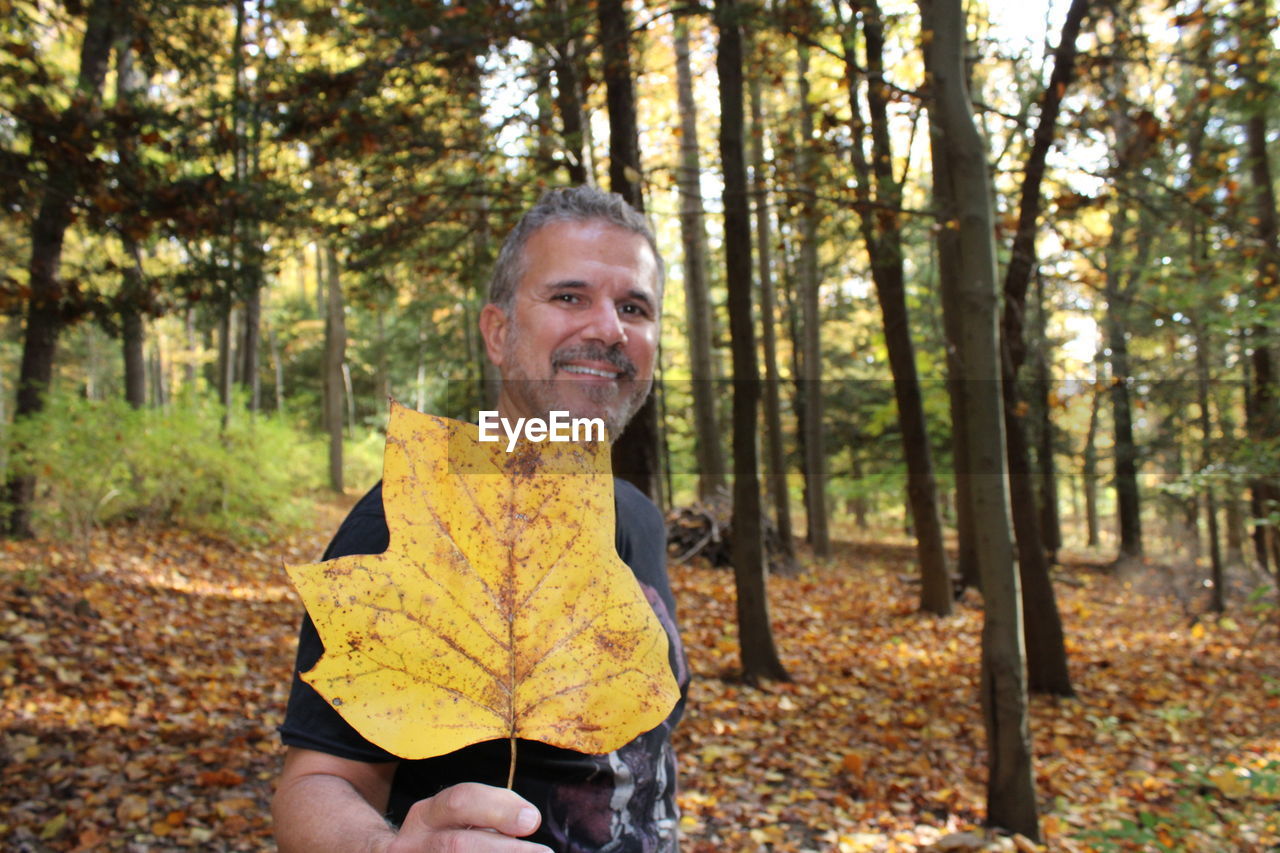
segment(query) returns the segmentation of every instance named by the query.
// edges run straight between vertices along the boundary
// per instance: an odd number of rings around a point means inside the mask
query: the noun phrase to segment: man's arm
[[[541,820],[536,808],[512,791],[475,783],[458,784],[412,806],[399,833],[382,818],[389,796],[396,763],[372,764],[344,759],[321,752],[290,747],[272,805],[276,838],[281,852],[406,853],[410,851],[449,853],[545,853],[546,847],[516,839],[535,831]]]

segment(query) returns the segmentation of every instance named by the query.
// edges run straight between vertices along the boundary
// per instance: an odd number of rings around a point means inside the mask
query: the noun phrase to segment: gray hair
[[[653,233],[644,217],[619,195],[588,185],[550,189],[523,216],[507,237],[500,250],[489,285],[488,301],[509,314],[513,305],[515,292],[526,268],[524,250],[528,241],[536,231],[548,225],[561,222],[603,221],[644,237],[652,250],[657,264],[657,295],[660,299],[665,281],[665,267]]]

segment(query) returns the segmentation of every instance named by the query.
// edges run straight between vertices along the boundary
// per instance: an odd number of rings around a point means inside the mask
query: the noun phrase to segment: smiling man
[[[505,783],[510,751],[505,740],[477,744],[438,758],[404,762],[360,737],[298,674],[312,668],[324,649],[308,617],[301,630],[296,671],[281,736],[289,749],[273,803],[277,839],[283,851],[441,851],[486,853],[670,851],[678,850],[675,771],[669,736],[683,710],[683,698],[663,724],[607,756],[586,755],[535,743],[522,743],[514,791],[494,786]],[[502,246],[479,324],[489,357],[502,376],[497,412],[504,419],[549,419],[552,412],[567,412],[574,418],[600,418],[615,439],[644,401],[653,381],[664,270],[652,233],[640,215],[619,197],[588,186],[548,192],[522,219]],[[630,484],[615,479],[616,546],[669,635],[671,665],[684,694],[688,676],[666,573],[665,528],[659,510]],[[379,484],[356,505],[330,544],[324,559],[385,551],[388,535]]]
[[[634,210],[602,206],[613,217],[582,218],[578,212],[580,192],[549,195],[519,223],[503,247],[480,324],[489,357],[503,376],[498,408],[505,416],[546,417],[551,410],[567,410],[580,417],[602,417],[614,439],[644,402],[651,385],[658,339],[658,321],[663,272],[651,234]]]

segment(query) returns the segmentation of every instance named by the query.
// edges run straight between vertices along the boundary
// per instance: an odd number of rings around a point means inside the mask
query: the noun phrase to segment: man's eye
[[[555,301],[559,301],[567,303],[571,303],[579,301],[578,295],[573,293],[558,293],[551,298]]]
[[[642,317],[649,317],[649,312],[645,307],[637,304],[624,304],[619,309],[621,313],[628,315]]]

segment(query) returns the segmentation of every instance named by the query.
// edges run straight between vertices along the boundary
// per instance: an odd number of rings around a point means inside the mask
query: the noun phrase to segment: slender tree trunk
[[[585,19],[586,12],[578,0],[555,0],[556,15],[561,29],[552,57],[557,84],[556,91],[556,104],[560,116],[564,143],[565,167],[571,183],[577,185],[594,183],[588,123],[583,105],[584,97],[581,80],[582,36],[574,22]]]
[[[275,412],[282,416],[285,412],[284,372],[278,337],[274,328],[268,328],[268,344],[272,363],[274,380],[274,394]],[[387,398],[384,393],[383,399]]]
[[[117,28],[131,11],[127,0],[93,0],[88,8],[85,35],[81,46],[75,96],[61,114],[54,131],[56,137],[45,146],[51,157],[66,157],[69,150],[75,162],[48,161],[43,195],[31,227],[28,277],[29,295],[14,413],[15,420],[41,412],[52,381],[58,336],[66,320],[63,302],[76,295],[59,278],[64,238],[80,188],[79,179],[85,171],[76,165],[88,158],[96,144],[94,129],[100,124],[102,92]],[[30,506],[35,494],[35,477],[10,475],[0,506],[8,505],[3,528],[11,536],[26,537],[32,535]]]
[[[1210,404],[1211,375],[1209,357],[1211,343],[1205,330],[1197,322],[1196,337],[1197,400],[1199,410],[1199,423],[1201,434],[1201,472],[1208,472],[1215,459],[1213,447],[1213,431]],[[1225,571],[1220,547],[1215,488],[1211,475],[1207,475],[1203,488],[1203,505],[1206,518],[1212,582],[1211,599],[1211,609],[1217,613],[1225,612]],[[1200,241],[1197,234],[1192,240],[1193,253]]]
[[[813,109],[809,102],[809,53],[807,44],[802,41],[797,45],[799,94],[797,104],[800,138],[796,156],[797,181],[800,199],[799,226],[799,247],[797,279],[801,310],[802,381],[805,388],[805,404],[801,426],[804,437],[804,472],[807,484],[805,495],[808,541],[815,557],[825,560],[831,553],[826,495],[827,468],[824,429],[824,392],[822,380],[823,362],[820,328],[820,275],[817,256],[819,212],[815,185],[818,180],[813,138],[814,134]]]
[[[763,544],[757,452],[757,420],[760,389],[752,312],[751,239],[744,138],[741,8],[735,0],[715,0],[715,18],[720,38],[716,60],[720,89],[721,122],[719,143],[724,174],[725,248],[733,369],[733,525],[731,549],[734,565],[740,648],[744,679],[752,683],[765,679],[789,680],[774,645],[767,591],[767,562]]]
[[[1037,431],[1037,463],[1039,479],[1039,502],[1042,543],[1051,565],[1056,563],[1063,543],[1062,536],[1060,503],[1058,491],[1057,468],[1054,451],[1056,431],[1052,416],[1053,383],[1045,350],[1048,345],[1046,322],[1048,311],[1045,302],[1043,276],[1037,275],[1037,339],[1039,343],[1034,356],[1035,385],[1036,393],[1034,401],[1039,422]]]
[[[1095,387],[1092,394],[1089,419],[1082,456],[1082,476],[1085,506],[1087,547],[1096,548],[1100,543],[1100,530],[1097,493],[1097,455],[1096,440],[1101,399],[1101,392]]]
[[[706,500],[725,488],[724,462],[716,413],[717,387],[712,348],[712,314],[708,291],[705,230],[700,179],[701,175],[697,115],[689,53],[689,38],[687,20],[681,16],[675,20],[675,42],[678,106],[681,124],[680,159],[677,180],[681,204],[680,222],[684,256],[684,281],[686,316],[692,379],[695,443],[699,498]]]
[[[1063,696],[1075,695],[1070,680],[1062,628],[1045,553],[1035,490],[1035,481],[1024,423],[1024,408],[1019,386],[1019,375],[1026,358],[1027,291],[1036,265],[1035,247],[1046,158],[1053,141],[1061,101],[1073,77],[1077,37],[1090,0],[1072,0],[1054,58],[1054,69],[1040,100],[1040,116],[1028,158],[1021,192],[1018,224],[1003,285],[1004,305],[1001,325],[1002,387],[1011,497],[1024,611],[1029,690]]]
[[[1194,321],[1198,423],[1201,435],[1199,469],[1204,482],[1200,501],[1193,502],[1193,514],[1189,521],[1190,530],[1196,530],[1198,511],[1202,505],[1205,515],[1212,583],[1211,608],[1218,613],[1225,611],[1225,568],[1221,552],[1215,484],[1210,470],[1216,459],[1210,403],[1212,392],[1212,370],[1209,359],[1212,343],[1204,319],[1197,317]],[[1189,286],[1204,281],[1209,269],[1209,244],[1205,239],[1205,216],[1194,206],[1188,211],[1186,224]],[[1187,152],[1190,164],[1183,190],[1190,191],[1205,177],[1197,166],[1202,162],[1203,144],[1210,112],[1205,104],[1194,112],[1194,119],[1188,130]],[[1194,36],[1195,62],[1210,67],[1213,36],[1212,27],[1206,24],[1198,28]],[[1205,314],[1210,314],[1219,308],[1217,294],[1203,298]]]
[[[134,233],[134,223],[130,216],[120,224],[120,234],[126,260],[122,273],[121,288],[116,300],[120,318],[125,400],[136,410],[146,405],[147,391],[143,308],[146,298],[143,276],[141,249]],[[136,69],[130,44],[131,34],[122,26],[116,45],[116,96],[118,104],[125,104],[135,111],[139,94],[145,83]],[[135,140],[131,129],[123,128],[117,134],[119,181],[125,196],[137,198],[137,172],[138,166]]]
[[[344,490],[343,451],[343,412],[344,376],[346,334],[343,298],[338,260],[332,246],[326,246],[326,294],[324,381],[324,420],[329,438],[329,472],[330,488],[341,494]]]
[[[777,302],[772,271],[772,232],[767,185],[764,176],[764,137],[765,129],[760,74],[751,74],[749,84],[752,120],[751,151],[756,230],[756,252],[761,290],[761,327],[765,375],[764,404],[767,444],[767,470],[783,561],[788,566],[794,565],[795,555],[782,424],[776,326]]]
[[[1123,285],[1120,258],[1122,247],[1128,228],[1127,211],[1122,205],[1112,214],[1112,233],[1107,252],[1105,297],[1107,304],[1104,326],[1110,357],[1111,375],[1109,393],[1113,413],[1115,486],[1120,541],[1119,552],[1121,558],[1140,556],[1143,552],[1139,493],[1137,479],[1137,449],[1134,436],[1129,385],[1128,330],[1127,320],[1129,299],[1128,288]]]
[[[185,313],[186,359],[184,371],[184,380],[189,392],[194,393],[198,379],[197,361],[199,352],[198,339],[196,327],[196,312],[194,308],[188,308]]]
[[[971,493],[984,599],[981,696],[988,741],[988,822],[1038,841],[1039,834],[1030,745],[1019,582],[1013,563],[1000,391],[996,385],[1001,371],[996,305],[998,300],[992,205],[985,146],[973,120],[964,67],[964,19],[959,0],[924,0],[920,3],[926,66],[933,84],[930,120],[935,182],[950,184],[942,198],[954,200],[956,208],[941,211],[943,228],[954,221],[958,227],[960,266],[946,281],[961,287],[951,304],[961,306],[960,339],[954,342],[962,369],[970,441]]]
[[[224,420],[229,417],[234,381],[235,352],[234,347],[236,323],[235,319],[236,311],[233,304],[231,291],[228,289],[220,306],[218,337],[219,356],[218,363],[218,398],[224,409]]]
[[[623,0],[600,0],[597,6],[610,132],[610,188],[643,213],[642,178],[633,82],[630,59],[630,25]],[[650,393],[639,411],[615,442],[612,451],[613,468],[616,475],[633,483],[656,503],[662,504],[660,437],[655,393]]]
[[[844,26],[845,83],[853,119],[854,143],[852,147],[862,234],[870,257],[872,276],[881,310],[908,475],[907,496],[916,539],[922,578],[921,610],[941,615],[950,614],[953,594],[937,505],[937,487],[907,307],[900,213],[901,185],[892,172],[894,160],[888,122],[888,92],[885,86],[883,56],[884,41],[883,22],[879,7],[873,0],[859,5],[866,48],[868,109],[871,119],[872,156],[868,162],[860,140],[867,126],[862,117],[852,23]]]
[[[1254,286],[1256,315],[1251,332],[1252,354],[1252,376],[1250,433],[1259,443],[1270,443],[1280,437],[1280,407],[1276,393],[1272,349],[1276,324],[1275,293],[1280,283],[1280,224],[1278,220],[1274,177],[1268,152],[1269,106],[1274,95],[1273,85],[1267,81],[1260,58],[1268,55],[1272,48],[1269,5],[1266,0],[1251,0],[1242,6],[1242,37],[1248,40],[1244,84],[1248,93],[1248,115],[1245,124],[1247,150],[1256,211],[1252,219],[1259,248]],[[1280,579],[1280,533],[1270,520],[1254,524],[1255,553],[1264,572],[1270,565]],[[1280,485],[1274,477],[1256,479],[1251,485],[1255,510],[1254,518],[1268,519],[1280,509]]]

